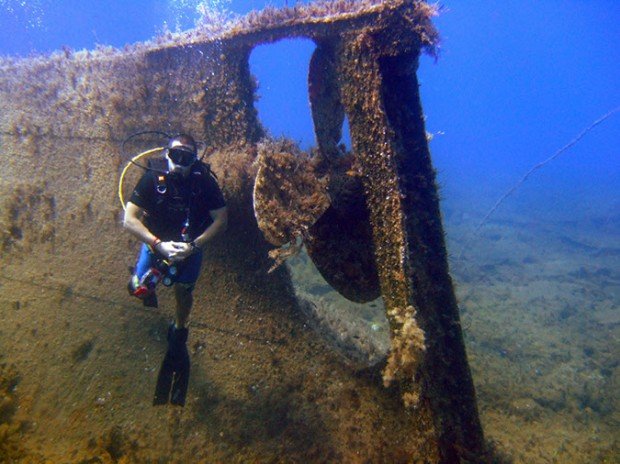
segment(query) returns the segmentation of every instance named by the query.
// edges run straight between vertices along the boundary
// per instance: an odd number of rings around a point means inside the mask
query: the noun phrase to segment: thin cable
[[[151,149],[141,153],[133,157],[125,166],[120,176],[118,186],[118,193],[119,199],[124,210],[126,210],[126,204],[124,200],[123,191],[123,185],[125,176],[130,166],[134,165],[140,168],[157,172],[161,172],[166,174],[166,172],[151,168],[140,165],[135,162],[139,160],[143,157],[151,155],[151,154],[165,150],[165,148],[161,147],[156,147],[158,148]]]
[[[594,128],[619,111],[620,111],[620,107],[617,107],[593,122],[566,145],[558,150],[551,156],[545,160],[535,165],[515,184],[503,195],[499,198],[495,204],[483,218],[463,247],[457,259],[458,262],[467,248],[469,243],[477,236],[480,230],[490,217],[508,197],[512,194],[536,171],[557,158],[577,143],[588,133]]]

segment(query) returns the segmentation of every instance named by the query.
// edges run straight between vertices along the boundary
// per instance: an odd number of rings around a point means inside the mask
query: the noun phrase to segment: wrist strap
[[[158,244],[162,242],[163,241],[159,238],[157,236],[151,243],[150,245],[154,250]]]

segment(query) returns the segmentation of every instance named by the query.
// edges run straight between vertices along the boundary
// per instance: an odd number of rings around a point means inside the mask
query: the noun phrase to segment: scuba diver
[[[188,330],[187,325],[193,301],[192,291],[199,275],[203,257],[203,249],[213,237],[225,230],[227,223],[227,210],[225,200],[214,176],[207,165],[198,159],[197,142],[188,134],[180,134],[170,138],[159,168],[152,163],[138,182],[126,206],[123,225],[132,234],[143,242],[134,272],[128,285],[129,293],[142,299],[144,306],[158,307],[155,286],[160,280],[166,285],[174,285],[176,304],[175,320],[169,326],[167,336],[168,348],[160,369],[153,401],[154,406],[167,403],[184,406],[188,386],[190,365],[187,347]]]

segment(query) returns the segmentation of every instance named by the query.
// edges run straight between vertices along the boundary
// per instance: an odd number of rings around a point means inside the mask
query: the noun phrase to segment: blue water
[[[436,135],[431,146],[445,194],[464,195],[473,188],[493,201],[534,164],[551,155],[594,120],[620,104],[620,2],[613,0],[583,1],[521,0],[505,1],[477,0],[465,2],[443,1],[444,11],[435,21],[442,35],[441,55],[437,62],[431,57],[422,57],[419,75],[428,131]],[[198,17],[196,0],[122,1],[70,0],[0,0],[0,53],[25,56],[34,53],[45,53],[67,46],[74,49],[93,48],[98,44],[120,46],[150,39],[164,29],[177,30],[191,27]],[[258,107],[261,119],[274,135],[286,134],[308,148],[314,141],[307,99],[306,70],[314,45],[309,41],[298,40],[257,48],[251,58],[252,69],[260,83]],[[620,184],[620,164],[617,148],[620,144],[620,115],[616,115],[530,182],[549,191],[591,196],[605,200]],[[222,0],[203,3],[238,15],[267,5],[285,6],[285,0]]]

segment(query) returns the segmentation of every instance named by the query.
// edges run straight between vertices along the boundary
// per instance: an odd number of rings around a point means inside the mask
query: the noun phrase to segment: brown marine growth
[[[0,341],[23,378],[19,389],[30,401],[15,414],[39,425],[25,435],[30,450],[42,459],[66,462],[69,448],[76,463],[130,459],[110,433],[131,445],[131,459],[147,462],[171,455],[175,460],[266,462],[276,460],[323,462],[482,462],[484,445],[447,262],[434,174],[426,140],[415,72],[421,50],[433,50],[438,37],[431,23],[435,8],[416,0],[338,1],[254,13],[218,28],[202,27],[117,51],[105,48],[24,59],[4,59],[0,64],[1,209],[3,225],[0,254],[10,285],[0,285],[0,302],[17,301],[16,294],[29,296],[17,312],[4,304],[0,307],[6,328]],[[128,302],[124,288],[127,265],[134,260],[135,243],[120,229],[116,187],[123,164],[117,145],[127,134],[147,128],[194,133],[209,144],[208,160],[221,182],[230,210],[230,229],[206,251],[204,273],[198,282],[190,343],[193,348],[192,396],[181,420],[166,426],[166,414],[142,404],[151,395],[153,370],[164,347],[159,330],[165,326],[166,313],[141,313]],[[305,323],[285,267],[268,274],[271,246],[258,228],[252,200],[259,142],[265,136],[254,107],[256,87],[247,62],[253,47],[288,37],[309,37],[318,45],[309,73],[309,91],[318,145],[318,157],[302,178],[310,193],[320,198],[314,211],[303,207],[282,219],[284,233],[266,237],[282,242],[307,229],[307,249],[326,280],[347,297],[363,301],[382,295],[391,325],[393,348],[382,379],[372,371],[352,372]],[[339,143],[344,113],[350,122],[354,160],[343,155]],[[85,359],[76,364],[72,355],[87,339],[99,340]],[[355,228],[339,227],[339,210],[359,212]],[[280,185],[263,185],[268,197],[292,179],[285,177]],[[53,363],[46,355],[51,349],[60,354]],[[324,193],[318,180],[329,173]],[[332,197],[322,217],[325,193]],[[171,301],[164,293],[161,306],[170,308]],[[317,184],[305,175],[315,171]],[[16,184],[25,195],[15,198]]]
[[[270,257],[276,261],[270,272],[283,263],[286,258],[299,251],[298,242],[306,238],[310,228],[325,212],[329,205],[329,200],[326,188],[327,179],[318,175],[310,158],[300,151],[292,142],[284,140],[276,141],[265,141],[258,144],[258,157],[256,162],[258,166],[253,193],[254,212],[258,225],[266,239],[272,244],[281,248],[270,251]],[[289,244],[288,248],[282,247]]]

